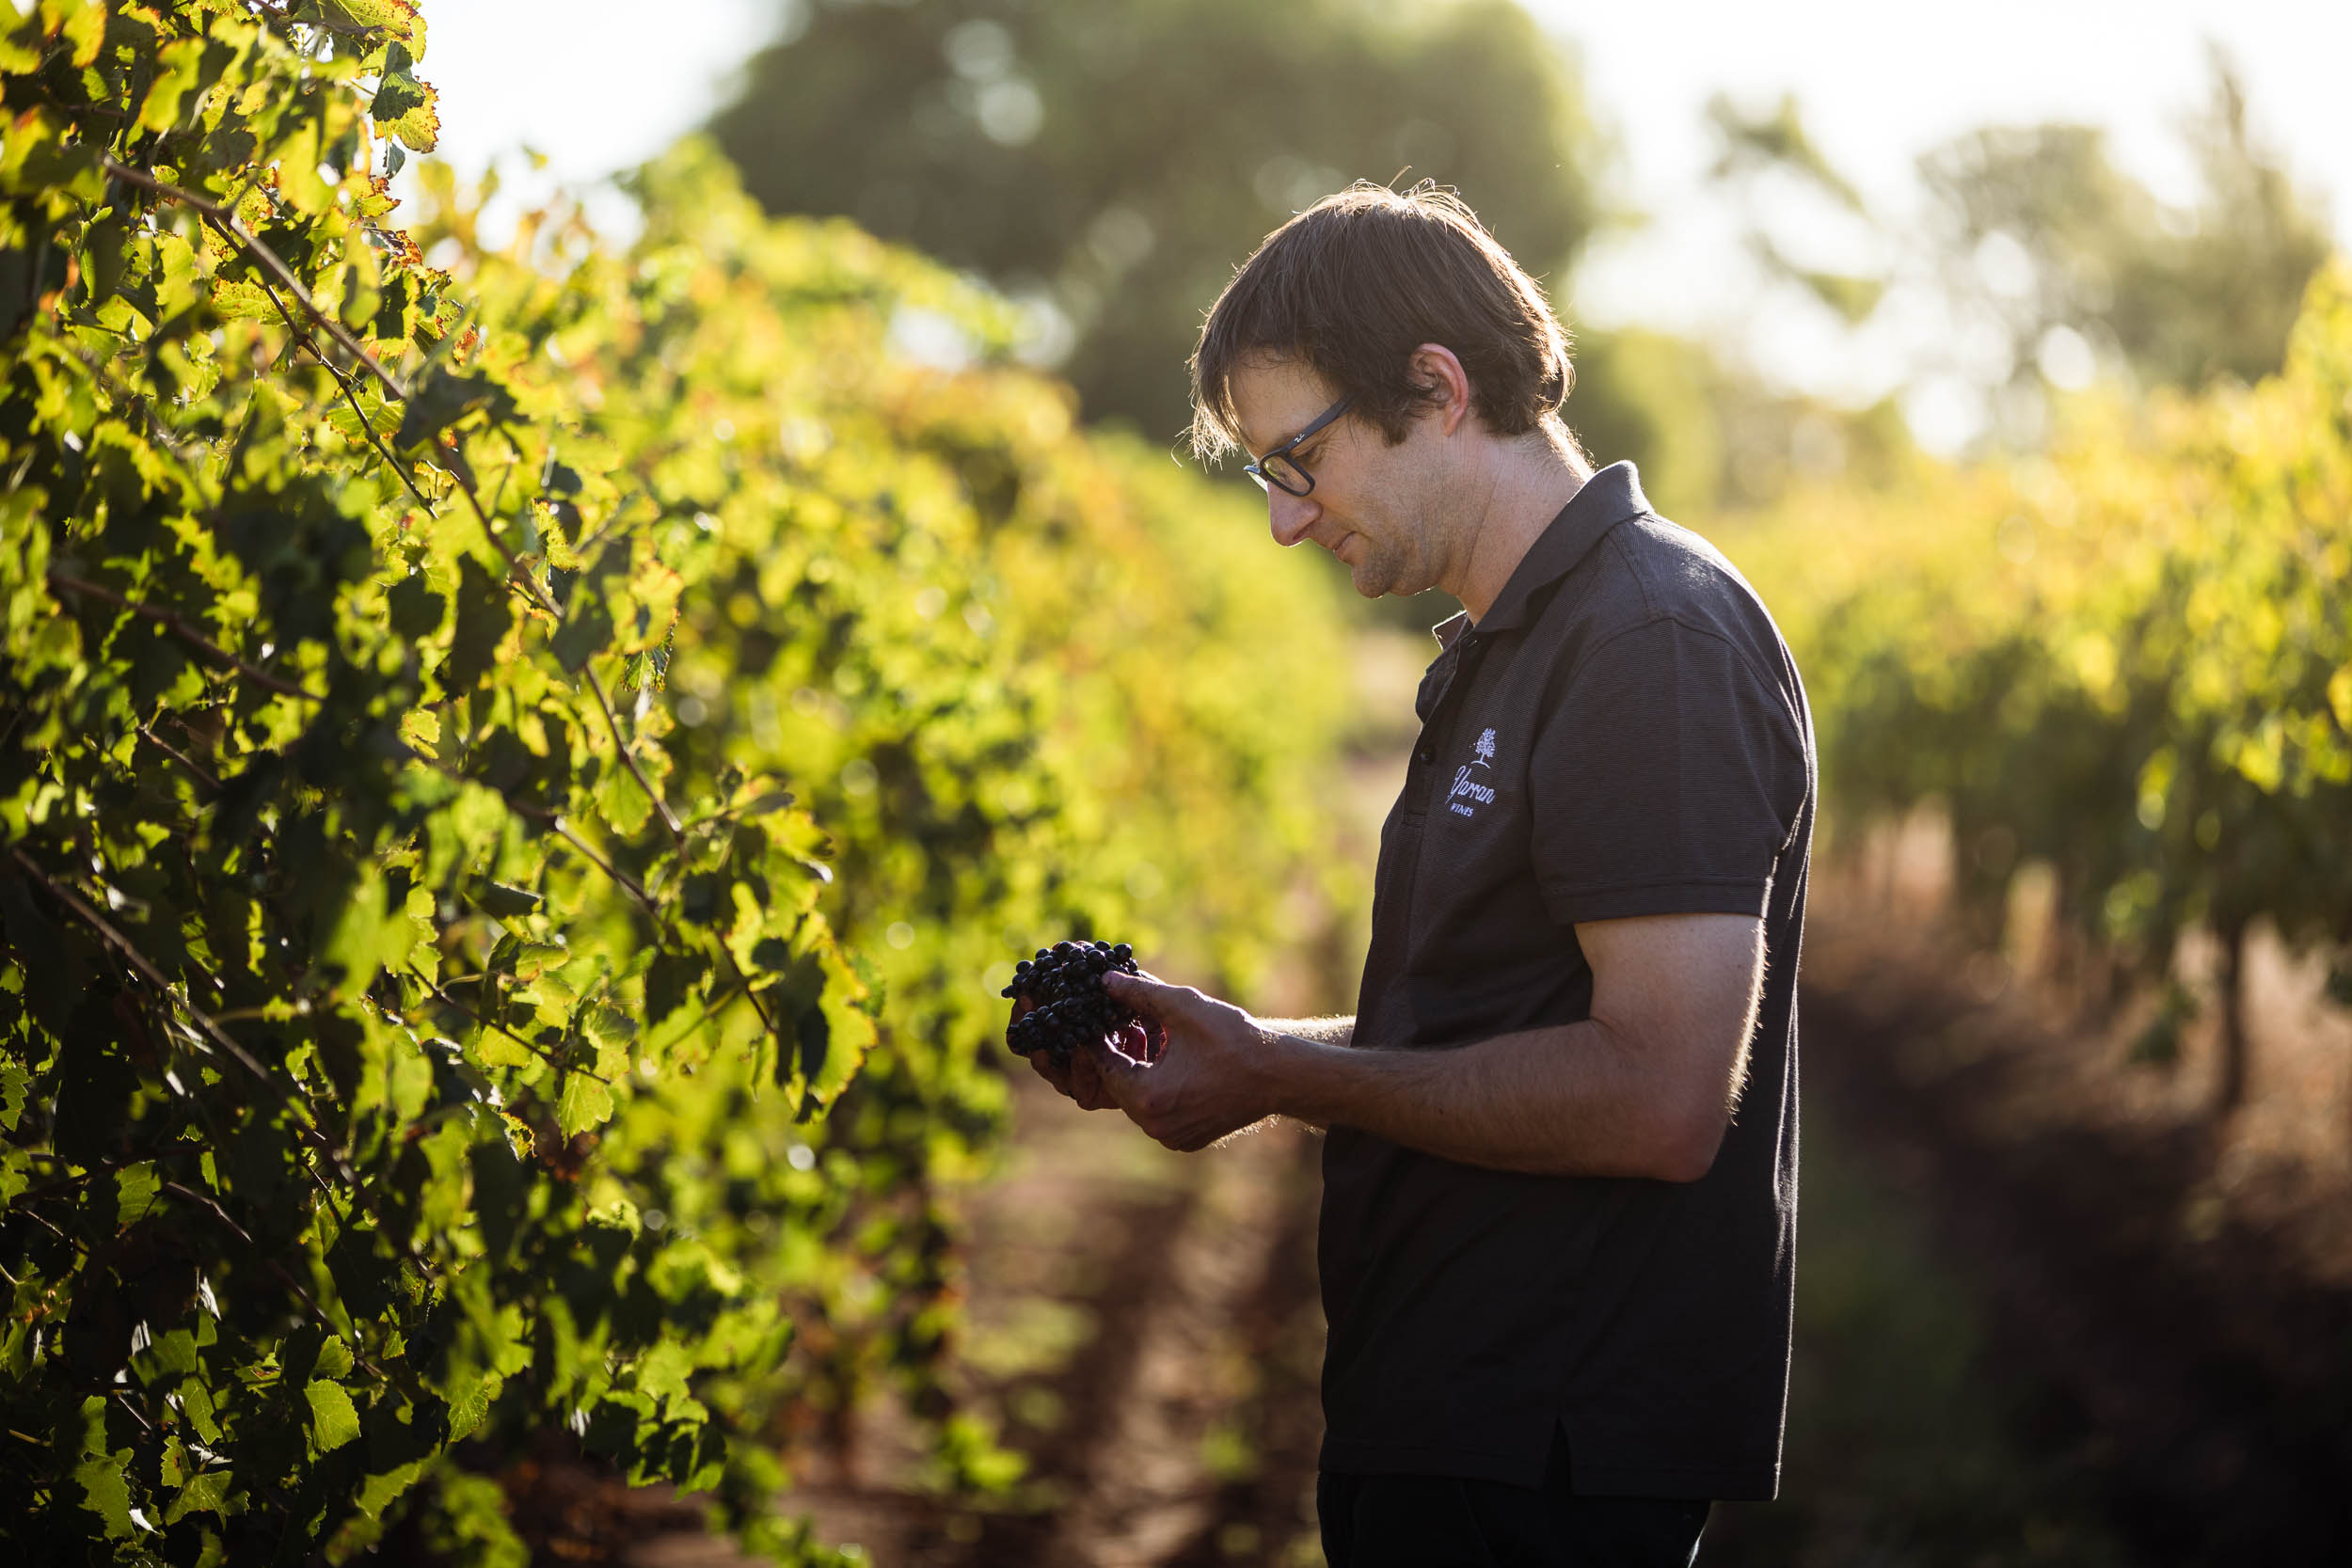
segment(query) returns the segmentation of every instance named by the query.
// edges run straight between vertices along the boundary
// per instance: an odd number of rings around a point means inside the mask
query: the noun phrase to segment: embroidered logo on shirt
[[[1491,765],[1497,751],[1496,730],[1490,727],[1483,730],[1473,746],[1474,760],[1458,768],[1449,797],[1449,808],[1453,813],[1473,818],[1477,805],[1493,803],[1496,798],[1495,788],[1472,777],[1473,768],[1491,772]]]

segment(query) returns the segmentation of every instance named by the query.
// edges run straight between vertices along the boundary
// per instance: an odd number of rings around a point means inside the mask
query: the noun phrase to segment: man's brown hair
[[[1253,357],[1293,363],[1316,372],[1394,445],[1404,440],[1413,418],[1440,395],[1410,376],[1407,361],[1422,342],[1451,348],[1469,375],[1476,415],[1490,431],[1506,436],[1526,433],[1561,405],[1573,384],[1568,338],[1536,283],[1494,239],[1457,195],[1425,181],[1403,192],[1359,181],[1295,215],[1263,240],[1212,308],[1191,362],[1194,451],[1208,458],[1240,443],[1239,421],[1229,387],[1232,374]]]

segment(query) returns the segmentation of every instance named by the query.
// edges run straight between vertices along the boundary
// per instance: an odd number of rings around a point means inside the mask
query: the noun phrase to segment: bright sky
[[[1570,302],[1574,314],[1610,325],[1635,321],[1699,332],[1740,345],[1758,366],[1797,387],[1859,399],[1882,394],[1902,376],[1934,321],[1884,319],[1861,336],[1844,334],[1783,287],[1768,292],[1741,252],[1742,214],[1706,181],[1716,150],[1703,110],[1715,91],[1759,109],[1794,91],[1814,141],[1880,210],[1899,218],[1920,205],[1913,170],[1919,153],[1983,124],[2071,120],[2106,126],[2118,161],[2167,199],[2188,200],[2195,188],[2181,125],[2209,102],[2208,40],[2226,49],[2243,74],[2255,137],[2280,151],[2304,190],[2325,200],[2342,244],[2352,249],[2352,101],[2342,68],[2352,56],[2352,0],[1974,0],[1967,6],[1881,0],[1784,0],[1772,6],[1709,0],[1523,0],[1549,29],[1578,47],[1591,98],[1621,140],[1620,198],[1653,216],[1646,229],[1604,242],[1582,268]]]
[[[2244,72],[2257,134],[2282,150],[2306,189],[2327,198],[2339,233],[2352,248],[2352,100],[2343,71],[2352,54],[2352,0],[1995,0],[1930,6],[1893,0],[1524,0],[1546,25],[1580,50],[1592,103],[1622,147],[1616,196],[1651,216],[1645,228],[1603,242],[1565,300],[1574,317],[1610,325],[1639,322],[1713,334],[1792,386],[1859,399],[1882,393],[1902,377],[1924,325],[1897,323],[1853,339],[1787,293],[1768,292],[1740,248],[1740,214],[1704,177],[1714,153],[1702,109],[1717,89],[1763,106],[1795,91],[1816,141],[1883,211],[1899,215],[1916,207],[1910,169],[1920,151],[1983,123],[2075,119],[2108,126],[2120,161],[2167,198],[2189,193],[2179,125],[2207,100],[2206,40],[2226,47]],[[444,154],[469,171],[526,142],[550,157],[550,174],[578,184],[648,156],[709,113],[731,69],[762,42],[797,0],[565,0],[562,27],[547,25],[553,0],[427,0],[431,44],[421,71],[440,89]]]

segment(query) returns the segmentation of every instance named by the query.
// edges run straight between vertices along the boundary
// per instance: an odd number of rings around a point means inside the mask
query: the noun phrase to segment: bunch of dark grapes
[[[1063,941],[1017,964],[1013,981],[1001,994],[1027,1001],[1033,1006],[1011,1023],[1006,1036],[1010,1049],[1025,1057],[1042,1050],[1059,1066],[1090,1041],[1109,1041],[1141,1019],[1111,997],[1103,983],[1108,973],[1139,974],[1130,944]]]

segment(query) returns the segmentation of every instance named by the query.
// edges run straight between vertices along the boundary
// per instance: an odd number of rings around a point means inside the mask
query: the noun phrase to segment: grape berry
[[[1113,999],[1103,986],[1107,973],[1139,974],[1129,943],[1062,942],[1038,951],[1034,958],[1018,963],[1014,979],[1000,994],[1030,1002],[1032,1009],[1014,1020],[1006,1033],[1009,1049],[1025,1057],[1042,1050],[1058,1066],[1066,1066],[1073,1054],[1090,1041],[1110,1041],[1141,1018]],[[1149,1051],[1156,1056],[1156,1040]]]

